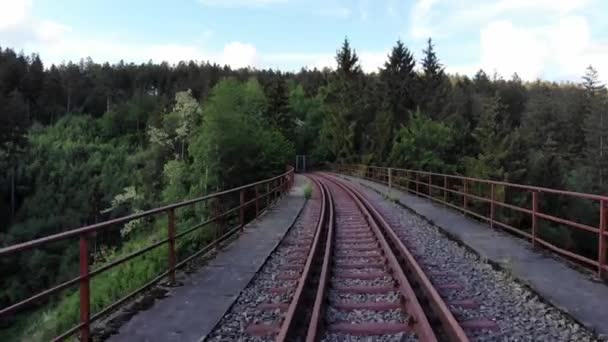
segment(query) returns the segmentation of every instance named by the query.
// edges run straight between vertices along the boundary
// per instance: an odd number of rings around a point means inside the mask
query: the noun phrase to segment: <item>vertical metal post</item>
[[[600,200],[600,224],[599,228],[598,255],[599,260],[598,269],[598,276],[602,279],[604,272],[604,267],[606,264],[606,236],[605,236],[607,221],[607,215],[608,213],[606,200]]]
[[[266,185],[266,196],[265,194],[266,202],[266,208],[268,208],[270,204],[270,182],[267,182]]]
[[[419,174],[420,173],[416,172],[416,194],[419,195]]]
[[[245,193],[244,189],[242,190],[240,190],[240,198],[239,217],[239,221],[241,228],[243,228],[245,224],[245,205],[244,207],[245,199]]]
[[[392,183],[392,169],[390,168],[388,168],[388,193],[389,197],[391,195]]]
[[[537,231],[537,214],[536,216],[538,209],[538,192],[536,191],[532,191],[532,241],[533,247],[536,247]]]
[[[495,184],[493,183],[491,183],[491,190],[490,209],[490,227],[493,228],[494,228],[494,224],[495,208],[494,202],[495,196]]]
[[[444,175],[444,190],[443,188],[444,202],[448,203],[447,202],[447,176]]]
[[[86,342],[90,341],[90,326],[89,322],[90,318],[90,284],[88,260],[88,252],[86,235],[80,235],[79,247],[80,251],[79,265],[80,281],[80,287],[79,291],[80,299],[80,320],[83,325],[80,330],[80,340]]]
[[[463,203],[463,207],[465,211],[465,215],[467,210],[468,204],[468,180],[466,179],[463,180],[464,184],[464,188]]]
[[[431,173],[428,173],[428,188],[429,198],[433,199],[432,198],[432,186],[431,188],[432,182],[432,177]]]
[[[259,194],[258,185],[255,185],[255,217],[257,218],[259,214]]]
[[[169,209],[167,213],[168,215],[168,256],[169,276],[169,280],[171,284],[175,284],[175,266],[176,262],[175,249],[175,213],[174,209]]]

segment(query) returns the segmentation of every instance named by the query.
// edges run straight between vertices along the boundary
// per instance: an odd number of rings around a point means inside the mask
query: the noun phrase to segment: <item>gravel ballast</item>
[[[257,342],[274,341],[274,336],[253,336],[245,330],[252,324],[277,324],[283,314],[280,309],[271,310],[258,308],[259,304],[270,303],[290,303],[297,281],[280,279],[279,275],[301,274],[299,271],[282,269],[283,266],[295,264],[286,261],[288,256],[307,253],[298,251],[307,246],[312,240],[319,215],[320,207],[320,200],[314,193],[312,198],[308,200],[300,216],[286,235],[277,248],[270,256],[261,269],[239,296],[233,305],[204,341],[230,341]],[[288,287],[292,290],[285,293],[276,293],[269,291],[270,288]]]
[[[494,330],[486,330],[466,331],[470,338],[476,341],[598,341],[594,334],[551,305],[546,303],[533,292],[513,279],[507,272],[495,269],[488,263],[482,260],[475,254],[443,234],[440,229],[422,218],[397,204],[387,200],[379,194],[364,187],[359,187],[389,222],[405,245],[409,248],[435,285],[444,284],[461,285],[456,289],[440,291],[445,301],[471,299],[480,305],[472,310],[449,305],[457,320],[482,318],[494,320],[499,328]]]

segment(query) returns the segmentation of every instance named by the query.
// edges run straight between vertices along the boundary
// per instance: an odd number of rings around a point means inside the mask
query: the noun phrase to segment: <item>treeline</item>
[[[369,74],[362,72],[356,52],[346,39],[336,53],[336,68],[285,73],[270,70],[238,69],[193,61],[176,64],[98,64],[90,60],[44,67],[38,55],[26,56],[8,49],[0,50],[0,165],[5,172],[0,173],[0,247],[38,237],[241,184],[282,171],[298,152],[318,164],[329,162],[372,164],[469,175],[475,177],[595,193],[606,193],[608,172],[605,120],[607,93],[594,69],[588,68],[580,83],[523,82],[516,74],[507,79],[480,71],[473,77],[446,74],[430,38],[426,47],[418,57],[398,40],[381,69]],[[44,249],[0,261],[0,303],[3,307],[74,274],[77,251],[59,243]],[[542,211],[568,218],[585,218],[587,224],[596,224],[595,207],[559,198],[543,198]],[[545,224],[547,234],[560,245],[593,257],[597,252],[597,244],[592,237]],[[142,239],[150,231],[131,225],[95,241],[100,250],[127,250],[124,242]],[[524,203],[524,194],[500,193],[501,199],[511,203]],[[525,218],[512,216],[510,224],[526,226]],[[27,322],[23,331],[36,328],[40,320]],[[63,325],[67,319],[56,317]]]
[[[2,224],[0,228],[0,246],[5,246],[179,201],[230,188],[282,173],[294,157],[294,146],[286,137],[294,134],[295,121],[285,119],[288,108],[300,108],[307,104],[304,88],[288,81],[284,75],[269,71],[260,73],[245,69],[234,71],[226,67],[192,63],[169,67],[165,65],[101,65],[90,62],[38,68],[38,56],[25,57],[4,49],[0,70],[0,114],[2,118],[0,149],[0,162],[4,171],[0,176]],[[77,275],[78,269],[78,247],[74,240],[52,244],[0,260],[0,307],[7,306]],[[42,304],[41,309],[0,321],[0,340],[47,340],[71,327],[78,319],[78,294],[69,291]],[[99,310],[148,281],[166,267],[165,249],[160,249],[95,279],[92,292],[92,310]],[[121,227],[92,235],[89,241],[95,268],[166,237],[166,223],[152,220],[138,220]],[[192,210],[179,210],[178,231],[192,226],[210,215],[215,208],[198,206]],[[208,228],[179,241],[177,248],[181,259],[201,246],[211,237]],[[34,97],[25,85],[38,71],[41,90]],[[112,90],[102,91],[105,77],[109,78]],[[62,81],[52,83],[56,73]],[[147,78],[149,68],[157,71]]]
[[[608,94],[596,71],[590,65],[579,83],[523,82],[515,73],[509,80],[495,74],[490,76],[480,69],[473,78],[446,74],[430,39],[418,59],[402,42],[398,41],[377,73],[365,74],[361,71],[358,57],[346,39],[336,56],[337,70],[328,75],[327,83],[319,88],[320,119],[312,120],[306,127],[318,133],[312,153],[315,160],[388,166],[465,175],[472,177],[606,195],[608,170],[607,130]],[[598,203],[559,196],[545,196],[541,197],[539,205],[542,212],[598,227],[599,219]],[[597,259],[597,234],[574,230],[542,220],[540,230],[542,237],[560,247]],[[527,230],[531,225],[528,215],[501,209],[497,214],[502,221]],[[530,194],[500,188],[497,199],[513,204],[530,206]],[[475,189],[479,195],[490,197],[489,189]],[[487,213],[487,204],[476,203],[477,209]]]

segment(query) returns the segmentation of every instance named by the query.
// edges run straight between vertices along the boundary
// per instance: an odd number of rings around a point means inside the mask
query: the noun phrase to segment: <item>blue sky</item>
[[[111,0],[0,0],[0,46],[9,46],[28,53],[39,52],[44,61],[56,63],[91,56],[96,62],[111,61],[144,62],[148,60],[176,62],[183,59],[208,60],[237,67],[248,66],[296,70],[302,66],[315,67],[334,66],[333,55],[346,35],[360,55],[364,71],[374,71],[383,63],[392,45],[400,37],[419,59],[427,37],[433,37],[440,58],[450,72],[470,75],[480,68],[509,77],[516,71],[523,79],[579,80],[587,65],[594,64],[604,79],[608,78],[608,1],[598,0],[331,0],[179,0],[172,1]]]

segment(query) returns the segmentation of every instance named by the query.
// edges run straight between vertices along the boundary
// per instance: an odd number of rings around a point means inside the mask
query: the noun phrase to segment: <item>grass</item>
[[[304,187],[304,194],[306,199],[310,199],[312,194],[312,186],[310,182],[308,182]]]
[[[165,270],[167,266],[167,248],[163,245],[107,271],[100,274],[91,280],[90,297],[92,314],[103,309],[132,291],[140,287]],[[39,341],[47,341],[71,328],[79,322],[79,294],[77,289],[72,289],[64,292],[63,296],[35,311],[25,314],[10,328],[0,332],[0,340]],[[141,231],[118,249],[110,252],[107,263],[166,238],[166,229],[164,220],[160,220],[144,231]],[[178,240],[176,247],[178,256],[182,259],[186,256],[199,249],[211,240],[211,226],[206,226]],[[104,264],[93,264],[90,269],[97,269]],[[192,226],[184,224],[182,228]]]

